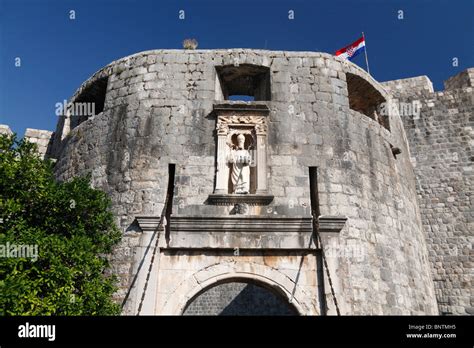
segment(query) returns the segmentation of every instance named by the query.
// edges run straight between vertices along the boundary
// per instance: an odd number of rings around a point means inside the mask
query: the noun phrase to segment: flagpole
[[[368,61],[367,50],[367,44],[365,39],[364,32],[362,32],[362,36],[364,40],[365,45],[364,49],[366,62],[367,70],[368,74],[370,75],[369,65]]]

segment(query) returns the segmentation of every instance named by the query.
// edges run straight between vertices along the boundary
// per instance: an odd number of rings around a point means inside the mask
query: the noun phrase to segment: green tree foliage
[[[0,136],[0,220],[0,242],[4,255],[0,255],[0,315],[112,315],[120,313],[119,306],[112,301],[112,295],[116,289],[114,277],[107,274],[108,262],[105,256],[120,239],[120,233],[115,225],[113,216],[109,209],[110,202],[105,193],[90,187],[90,178],[76,178],[69,182],[60,183],[54,179],[51,162],[40,159],[36,153],[36,145],[22,140],[18,141],[15,136]],[[30,257],[4,257],[11,255],[11,249],[14,245],[18,250],[22,245],[37,246],[38,255],[36,260]],[[5,254],[8,245],[10,255]]]

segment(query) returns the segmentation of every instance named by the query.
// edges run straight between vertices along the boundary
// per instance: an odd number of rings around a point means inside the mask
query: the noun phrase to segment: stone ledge
[[[313,239],[311,217],[238,216],[219,217],[209,216],[171,216],[170,227],[170,236],[169,243],[160,247],[175,249],[252,249],[267,250],[284,249],[301,250],[316,249]]]
[[[152,216],[138,216],[137,215],[136,220],[140,228],[143,232],[152,232],[156,230],[160,222],[160,217]]]
[[[256,232],[273,232],[271,233],[287,232],[312,233],[312,217],[301,217],[247,216],[228,216],[224,217],[218,216],[172,216],[170,220],[170,232],[177,232],[200,233],[223,232],[243,233]]]
[[[192,232],[196,233],[205,232],[263,232],[267,231],[276,232],[312,232],[312,217],[285,217],[281,216],[277,217],[257,216],[228,216],[224,217],[204,216],[171,216],[170,228],[172,232]],[[339,233],[342,229],[347,221],[347,217],[331,216],[319,216],[319,232],[326,232]],[[160,217],[150,216],[139,216],[135,218],[142,231],[155,231],[160,222]]]
[[[243,194],[212,194],[208,196],[207,203],[214,205],[228,205],[241,204],[245,203],[251,205],[269,205],[273,201],[274,197],[273,195],[249,194],[241,195]]]
[[[318,220],[319,222],[319,232],[332,232],[339,233],[342,229],[346,223],[347,219],[346,217],[334,216],[319,216]]]
[[[259,114],[265,115],[269,113],[269,109],[266,103],[259,101],[254,102],[232,101],[218,101],[213,106],[213,110],[221,112],[224,111],[247,111],[256,112]]]

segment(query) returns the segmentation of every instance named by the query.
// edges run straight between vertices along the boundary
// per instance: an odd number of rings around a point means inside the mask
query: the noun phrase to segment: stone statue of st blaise
[[[251,157],[249,151],[244,148],[245,141],[245,137],[243,134],[239,133],[237,137],[237,144],[236,149],[232,149],[229,154],[228,158],[228,162],[232,164],[231,179],[233,186],[233,193],[238,194],[248,194],[250,190],[250,167]]]

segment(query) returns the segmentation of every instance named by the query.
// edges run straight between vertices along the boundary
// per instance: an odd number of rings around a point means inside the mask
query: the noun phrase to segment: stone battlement
[[[388,92],[393,95],[404,95],[417,93],[421,93],[425,94],[434,92],[433,85],[431,81],[427,76],[423,75],[423,76],[386,81],[381,83]]]
[[[474,87],[474,68],[469,68],[454,76],[445,81],[444,84],[446,90],[458,89],[459,88]]]
[[[42,158],[46,158],[50,156],[53,136],[54,133],[50,131],[27,128],[24,135],[24,138],[29,140],[31,143],[35,143],[38,147],[38,152]],[[13,133],[9,126],[5,125],[0,125],[0,134],[5,134],[9,135],[13,134]]]

